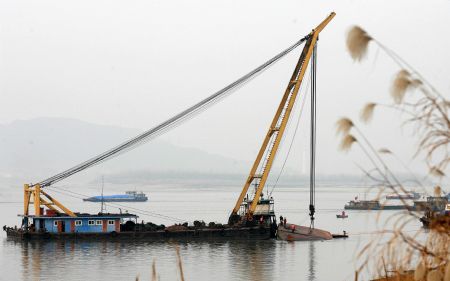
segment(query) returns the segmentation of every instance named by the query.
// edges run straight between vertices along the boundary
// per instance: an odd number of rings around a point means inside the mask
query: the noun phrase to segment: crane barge
[[[274,209],[274,198],[268,196],[264,197],[263,190],[288,123],[308,66],[311,61],[311,172],[310,203],[309,207],[311,221],[310,236],[314,229],[315,197],[314,173],[315,129],[315,70],[318,36],[335,15],[334,11],[307,35],[288,48],[242,77],[217,92],[149,130],[103,153],[58,174],[37,183],[25,184],[23,188],[24,202],[21,227],[3,227],[9,237],[21,239],[48,239],[52,238],[63,239],[136,239],[158,240],[167,239],[265,239],[274,238],[278,230],[278,226]],[[189,117],[210,106],[270,66],[302,44],[304,46],[277,110],[247,179],[232,211],[227,224],[207,227],[198,224],[193,226],[181,225],[177,227],[144,227],[137,223],[138,216],[134,214],[112,213],[87,214],[72,211],[47,192],[45,188],[102,162],[108,160],[121,153],[134,148],[163,133]],[[254,192],[248,190],[250,186],[254,186]]]

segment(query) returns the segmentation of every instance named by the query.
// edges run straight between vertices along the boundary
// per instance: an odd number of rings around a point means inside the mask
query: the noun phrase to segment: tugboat
[[[94,202],[144,202],[148,201],[148,197],[142,192],[130,191],[126,191],[126,193],[125,194],[113,195],[105,195],[95,196],[83,199],[83,201]]]

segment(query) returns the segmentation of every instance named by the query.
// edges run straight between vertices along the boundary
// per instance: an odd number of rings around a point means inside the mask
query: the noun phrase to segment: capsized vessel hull
[[[324,230],[291,224],[286,223],[288,224],[284,225],[279,224],[277,232],[277,238],[281,240],[292,241],[302,241],[323,240],[328,240],[333,239],[332,234],[329,232]],[[296,227],[293,229],[291,228]]]

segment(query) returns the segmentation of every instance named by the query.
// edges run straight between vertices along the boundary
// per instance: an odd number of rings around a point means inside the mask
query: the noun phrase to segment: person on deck
[[[283,216],[280,215],[280,224],[283,225]]]
[[[284,226],[285,228],[287,223],[287,219],[285,216],[284,218],[284,222],[283,220],[284,224]]]
[[[292,231],[293,234],[295,231],[295,225],[293,224],[291,224],[290,227]]]

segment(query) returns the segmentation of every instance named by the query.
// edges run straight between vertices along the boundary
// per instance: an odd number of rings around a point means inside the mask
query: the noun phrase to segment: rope
[[[250,72],[203,100],[197,103],[162,123],[131,139],[103,153],[62,172],[38,183],[42,187],[49,186],[55,183],[91,167],[101,162],[108,160],[122,152],[133,149],[144,143],[150,139],[166,132],[173,127],[202,110],[218,101],[239,87],[246,83],[296,48],[309,38],[309,34],[298,41],[291,46],[264,63]]]

